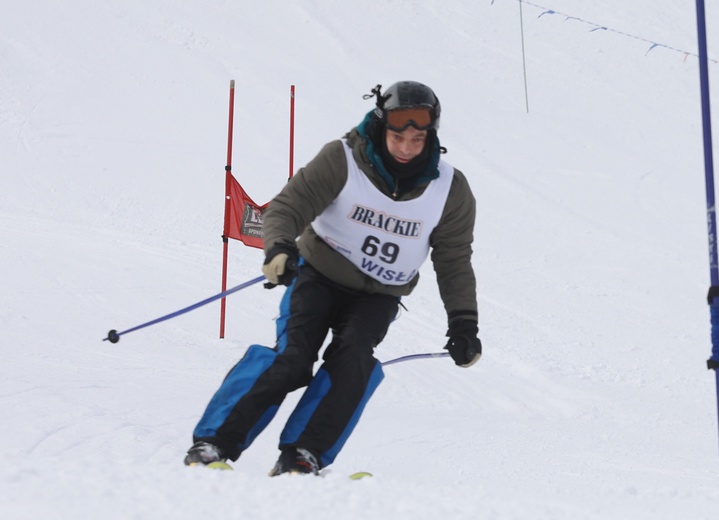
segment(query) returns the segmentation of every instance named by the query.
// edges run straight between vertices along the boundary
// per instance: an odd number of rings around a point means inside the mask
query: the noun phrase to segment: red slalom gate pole
[[[222,279],[222,293],[225,293],[227,288],[227,275],[228,247],[230,227],[230,220],[231,202],[230,198],[231,182],[232,146],[233,128],[235,80],[230,80],[229,107],[228,137],[227,152],[227,159],[225,169],[226,173],[225,178],[225,207],[223,233],[222,237],[223,243],[223,256]],[[220,331],[219,335],[220,339],[224,339],[225,327],[226,298],[222,297],[221,301],[220,318]]]
[[[290,124],[289,159],[289,179],[293,178],[293,172],[294,138],[294,124],[295,102],[295,85],[291,85],[290,104]]]

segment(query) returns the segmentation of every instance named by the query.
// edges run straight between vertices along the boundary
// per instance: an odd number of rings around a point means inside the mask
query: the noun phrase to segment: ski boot
[[[221,449],[214,445],[203,441],[195,443],[189,450],[184,460],[184,464],[188,466],[203,465],[208,465],[217,462],[226,463],[227,458],[224,455]]]
[[[320,466],[316,457],[310,451],[303,448],[295,447],[291,447],[283,449],[277,462],[269,474],[269,476],[277,476],[285,473],[296,474],[308,474],[319,475]]]

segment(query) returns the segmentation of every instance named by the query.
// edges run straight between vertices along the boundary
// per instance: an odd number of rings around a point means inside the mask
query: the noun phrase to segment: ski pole
[[[382,366],[385,366],[397,363],[411,360],[416,359],[429,358],[433,358],[446,357],[450,355],[448,352],[438,352],[436,353],[427,353],[413,354],[404,356],[394,359],[386,361],[381,363]]]
[[[265,276],[260,276],[244,283],[201,301],[182,309],[156,319],[120,332],[114,329],[110,330],[107,337],[102,340],[113,343],[117,343],[122,335],[165,321],[198,308],[219,299],[241,290],[264,280]]]

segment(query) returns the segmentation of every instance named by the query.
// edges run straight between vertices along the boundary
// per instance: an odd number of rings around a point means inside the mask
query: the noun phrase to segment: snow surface
[[[705,204],[694,2],[670,0],[538,0],[522,4],[529,112],[526,105],[519,3],[515,0],[348,0],[246,1],[150,0],[5,2],[0,20],[0,326],[2,332],[0,374],[0,516],[4,519],[166,518],[325,519],[715,519],[719,514],[718,457],[715,378],[704,366],[710,352]],[[374,86],[412,78],[433,86],[443,103],[441,136],[449,161],[467,174],[478,201],[475,254],[484,358],[470,370],[459,369],[446,359],[417,360],[392,366],[354,434],[325,478],[265,477],[277,456],[276,439],[298,393],[290,394],[278,417],[229,473],[182,466],[195,423],[224,375],[251,343],[272,344],[280,292],[253,286],[229,298],[226,339],[218,339],[219,302],[126,336],[116,345],[101,341],[112,327],[122,331],[219,293],[229,79],[237,81],[233,171],[253,198],[263,204],[281,188],[288,175],[289,88],[297,85],[295,168],[360,121],[372,103],[361,99]],[[428,262],[420,285],[377,353],[379,360],[442,349],[446,322]],[[230,243],[230,288],[258,275],[263,253]],[[718,58],[716,23],[709,23],[710,57]],[[707,20],[719,17],[718,1],[707,0]],[[355,471],[373,471],[372,479],[349,481]],[[717,65],[711,63],[715,105]]]

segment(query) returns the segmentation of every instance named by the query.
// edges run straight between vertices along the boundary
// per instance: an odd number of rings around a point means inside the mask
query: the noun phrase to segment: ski
[[[349,474],[349,478],[352,480],[360,480],[367,477],[371,477],[374,475],[373,474],[369,472],[361,471],[362,472],[357,472],[350,475]]]
[[[188,466],[192,467],[196,467],[198,466],[216,470],[233,470],[234,468],[229,464],[225,462],[219,461],[215,461],[208,464],[195,463]],[[348,478],[352,480],[360,480],[369,477],[373,477],[372,473],[364,471],[360,471],[349,475]],[[324,476],[330,471],[320,471],[319,476]],[[290,472],[286,474],[293,475],[300,475],[300,472]]]
[[[199,463],[200,462],[191,463],[186,466],[191,467],[205,467],[210,469],[225,470],[233,470],[234,468],[226,462],[220,461],[215,461],[207,464]]]

